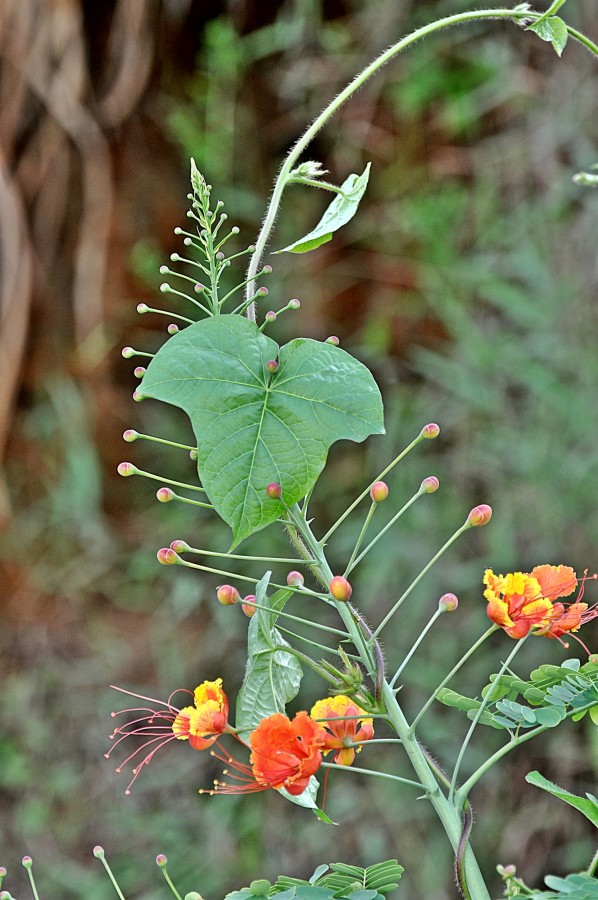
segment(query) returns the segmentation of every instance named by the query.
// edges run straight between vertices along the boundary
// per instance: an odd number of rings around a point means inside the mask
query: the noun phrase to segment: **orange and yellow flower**
[[[194,705],[180,709],[172,704],[172,699],[178,691],[173,692],[166,702],[114,687],[121,692],[155,705],[130,708],[111,713],[113,717],[129,713],[142,714],[123,725],[116,727],[110,736],[115,742],[105,756],[109,757],[114,749],[124,740],[131,737],[142,737],[143,741],[115,770],[120,773],[125,765],[137,758],[141,758],[132,768],[133,776],[125,792],[129,794],[132,786],[144,766],[150,763],[156,752],[172,740],[187,740],[193,749],[202,750],[212,746],[219,736],[229,730],[228,721],[229,701],[222,688],[222,678],[215,681],[205,681],[192,692],[183,691],[193,697]]]
[[[495,575],[492,569],[487,569],[484,576],[485,591],[484,596],[488,602],[487,613],[490,619],[514,639],[525,638],[531,631],[538,635],[559,639],[565,634],[578,631],[582,624],[598,615],[598,609],[589,609],[586,603],[581,602],[587,574],[581,579],[581,587],[576,601],[567,605],[559,601],[574,592],[578,586],[578,579],[573,569],[568,566],[539,565],[529,573],[516,572],[505,575]]]
[[[292,796],[297,796],[305,791],[311,777],[319,768],[322,762],[322,749],[326,736],[324,731],[305,711],[301,711],[291,720],[283,714],[277,713],[263,719],[249,737],[251,753],[249,766],[216,749],[212,751],[212,755],[229,765],[228,774],[236,783],[217,781],[214,788],[200,793],[219,794],[229,794],[257,792],[269,789],[286,789]]]
[[[326,734],[323,750],[324,754],[335,750],[332,761],[340,765],[349,766],[354,762],[356,752],[360,752],[362,748],[353,746],[372,739],[374,734],[372,719],[367,717],[364,710],[350,697],[343,695],[318,700],[312,708],[310,714],[313,719],[318,720],[325,730]]]

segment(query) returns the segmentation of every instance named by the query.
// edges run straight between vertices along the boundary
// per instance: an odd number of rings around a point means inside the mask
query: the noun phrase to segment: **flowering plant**
[[[222,776],[199,793],[213,795],[270,791],[309,810],[325,825],[334,825],[324,807],[328,775],[340,768],[393,781],[431,805],[453,849],[458,887],[465,898],[489,900],[491,894],[472,848],[471,790],[490,767],[523,743],[566,721],[588,717],[598,725],[598,661],[577,633],[598,614],[595,603],[583,601],[586,586],[598,577],[585,571],[580,577],[566,564],[539,563],[530,573],[480,573],[480,588],[491,624],[452,666],[415,716],[408,717],[400,701],[410,662],[440,617],[459,609],[456,595],[444,593],[403,659],[382,652],[383,632],[429,569],[465,531],[487,525],[493,510],[483,502],[473,508],[428,564],[382,616],[367,596],[354,593],[350,576],[386,532],[422,497],[439,488],[436,476],[426,477],[408,500],[376,530],[379,508],[390,499],[385,477],[416,447],[439,436],[439,426],[429,422],[366,486],[322,536],[309,515],[309,501],[333,443],[343,439],[358,442],[384,433],[383,402],[371,372],[330,337],[323,341],[298,337],[281,347],[266,331],[282,313],[300,306],[294,298],[279,310],[260,311],[268,291],[259,283],[273,271],[262,262],[285,187],[300,183],[333,192],[334,199],[315,228],[277,253],[306,253],[317,249],[357,213],[371,170],[349,175],[340,186],[327,182],[319,162],[299,161],[310,142],[341,104],[396,54],[425,35],[472,19],[510,20],[550,42],[560,56],[570,36],[598,55],[598,47],[556,15],[565,0],[555,0],[545,14],[535,12],[527,5],[457,14],[422,28],[392,46],[354,79],[323,111],[288,154],[279,173],[256,244],[227,254],[240,229],[227,228],[221,202],[213,203],[210,186],[191,160],[191,231],[178,230],[189,256],[172,256],[179,268],[160,270],[169,277],[161,292],[186,304],[181,313],[167,312],[169,338],[155,354],[126,347],[122,355],[150,361],[136,368],[135,400],[157,400],[182,409],[191,421],[194,443],[176,443],[196,461],[197,475],[189,484],[143,471],[129,461],[118,466],[121,476],[139,475],[160,481],[159,502],[182,502],[220,517],[231,527],[232,543],[228,553],[193,547],[179,538],[157,553],[161,564],[183,566],[227,579],[215,592],[222,606],[241,607],[248,619],[247,666],[236,697],[234,721],[221,677],[201,682],[179,708],[173,702],[180,688],[161,701],[116,687],[144,704],[119,710],[108,756],[120,754],[117,771],[130,770],[127,794],[158,752],[208,751],[223,767]],[[308,882],[282,876],[273,884],[260,880],[229,896],[235,900],[279,894],[299,900],[376,900],[397,887],[403,866],[393,859],[368,868],[339,864],[319,867]],[[471,722],[457,757],[439,762],[420,741],[419,724],[437,702],[464,712]],[[549,893],[532,891],[509,866],[499,867],[506,897],[597,897],[598,854],[583,873],[547,881]],[[466,697],[449,686],[462,667],[499,630],[504,631],[506,657],[478,696]],[[514,659],[533,636],[553,639],[565,649],[577,640],[588,659],[539,666],[526,677],[514,673]],[[358,536],[341,572],[330,567],[326,549],[335,532],[364,503],[368,504]],[[268,556],[257,557],[235,552],[244,540],[272,525],[282,527],[294,551],[289,557]],[[411,767],[411,778],[356,765],[378,741],[394,742]],[[581,799],[549,782],[539,773],[530,773],[527,780],[577,808],[598,826],[598,801],[591,795]],[[467,753],[478,726],[490,726],[505,737],[499,749],[472,766]],[[299,694],[305,666],[319,676],[323,694],[290,715],[289,706]],[[234,263],[249,255],[249,269],[237,284],[223,287]],[[258,561],[270,567],[259,579],[245,574],[243,564]],[[123,439],[172,442],[128,429]],[[161,855],[156,859],[173,894],[180,898]],[[104,864],[119,897],[123,896],[99,846],[94,852]],[[321,621],[324,610],[338,617],[334,626]],[[204,563],[205,556],[223,560],[217,568]],[[164,313],[141,304],[140,313]],[[36,894],[30,858],[24,858]]]

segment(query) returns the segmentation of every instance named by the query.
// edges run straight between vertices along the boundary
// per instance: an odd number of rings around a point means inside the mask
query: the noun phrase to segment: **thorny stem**
[[[461,13],[446,17],[422,27],[404,37],[381,54],[360,72],[326,107],[306,130],[289,152],[276,179],[270,200],[248,269],[246,295],[248,302],[255,292],[254,286],[258,268],[275,223],[284,190],[288,184],[293,166],[313,139],[340,107],[348,100],[374,75],[387,63],[403,50],[426,36],[450,27],[474,20],[495,19],[510,20],[515,23],[538,20],[543,14],[528,10],[499,8],[495,9],[475,10]],[[598,55],[598,46],[577,30],[567,25],[568,34],[581,43],[592,52]],[[255,302],[250,302],[247,309],[247,317],[252,321],[256,320]]]

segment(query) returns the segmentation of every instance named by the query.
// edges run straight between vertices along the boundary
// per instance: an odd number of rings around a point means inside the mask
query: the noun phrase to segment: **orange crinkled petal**
[[[556,566],[546,564],[535,567],[530,574],[537,579],[543,596],[553,601],[562,597],[568,596],[577,588],[577,579],[575,571],[569,566],[562,565]]]

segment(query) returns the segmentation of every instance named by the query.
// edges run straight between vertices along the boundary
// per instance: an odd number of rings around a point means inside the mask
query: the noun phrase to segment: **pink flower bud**
[[[276,311],[271,310],[265,313],[265,320],[268,322],[272,322],[276,321],[277,315]]]
[[[266,363],[266,367],[265,365],[267,371],[272,374],[277,372],[279,368],[279,363],[275,360],[270,360]]]
[[[134,376],[140,379],[143,377],[146,371],[146,368],[142,366],[139,366],[134,369]]]
[[[340,344],[340,340],[336,335],[332,335],[327,338],[325,342],[331,344],[335,346],[337,346]]]
[[[435,476],[429,476],[423,480],[420,487],[420,490],[425,493],[432,493],[438,490],[439,486],[439,479]]]
[[[257,298],[258,297],[263,297],[267,296],[269,292],[267,288],[265,287],[260,287],[256,293]]]
[[[294,570],[289,572],[286,579],[289,586],[303,586],[304,582],[304,577],[302,573],[298,571]]]
[[[32,857],[28,855],[25,855],[22,859],[21,861],[23,866],[27,869],[31,869],[33,862]]]
[[[485,525],[489,522],[492,515],[492,508],[486,504],[480,504],[471,510],[466,521],[470,526],[481,526]]]
[[[144,399],[142,394],[137,390],[135,390],[132,395],[133,400],[136,402],[140,402]]]
[[[167,859],[166,855],[162,853],[163,854],[158,854],[156,857],[156,863],[159,867],[164,868],[167,864]]]
[[[138,432],[132,429],[128,429],[123,432],[122,438],[127,442],[132,442],[136,440],[139,436]]]
[[[132,463],[128,462],[123,462],[118,465],[117,470],[119,475],[126,477],[134,475],[136,471],[136,467]]]
[[[294,298],[289,301],[288,306],[289,309],[296,310],[300,308],[301,304],[299,299],[295,298]]]
[[[230,585],[222,585],[217,588],[217,600],[223,605],[232,605],[238,603],[241,598],[237,589]]]
[[[271,274],[272,272],[272,266],[267,264],[263,267],[262,272],[264,274]]]
[[[178,333],[180,329],[176,323],[170,323],[167,327],[167,332],[171,335]]]
[[[202,283],[197,283],[194,287],[195,292],[200,293],[202,293],[205,289],[205,285],[201,284]]]
[[[382,502],[388,497],[389,491],[388,485],[382,481],[376,481],[372,486],[370,490],[370,495],[373,502],[378,503]]]
[[[252,605],[256,598],[256,596],[251,594],[246,596],[243,600],[242,605],[242,610],[245,615],[249,618],[253,617],[257,611],[256,607]]]
[[[162,503],[171,502],[175,497],[175,493],[170,488],[166,487],[162,487],[156,492],[156,496],[158,500]]]
[[[437,437],[440,432],[440,428],[438,424],[434,423],[429,423],[423,427],[420,433],[422,437],[429,439],[433,439]]]
[[[147,304],[143,303],[139,303],[136,308],[138,313],[140,314],[144,314],[148,312],[149,308]]]
[[[459,602],[457,596],[452,593],[443,594],[439,601],[438,608],[443,612],[451,612],[455,611],[458,607]]]
[[[157,557],[159,562],[163,565],[168,565],[175,564],[180,561],[178,556],[172,549],[168,548],[161,548],[157,553]]]
[[[104,848],[99,845],[96,845],[93,849],[93,853],[94,857],[99,858],[101,859],[105,854]]]
[[[170,549],[178,554],[186,552],[189,552],[191,548],[189,546],[185,541],[181,540],[174,540],[170,545]]]
[[[335,576],[331,581],[329,585],[329,590],[331,594],[336,600],[345,602],[350,599],[352,592],[352,588],[347,579],[342,576]]]
[[[136,351],[132,347],[128,346],[127,346],[123,348],[121,352],[122,356],[126,359],[131,358],[134,356]]]
[[[282,492],[281,486],[278,482],[274,482],[269,484],[266,488],[266,492],[267,496],[271,499],[280,499]]]

